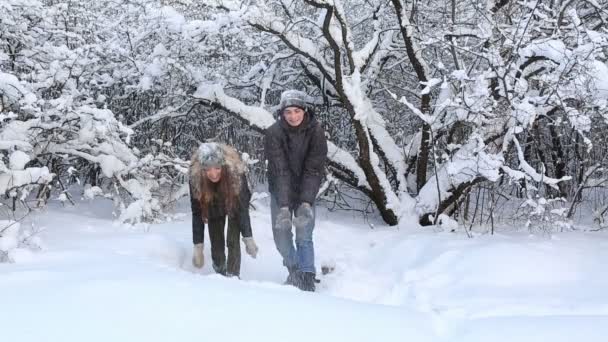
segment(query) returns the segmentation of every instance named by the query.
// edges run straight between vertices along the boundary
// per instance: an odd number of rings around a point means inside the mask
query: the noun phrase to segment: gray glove
[[[245,245],[245,247],[247,254],[251,256],[252,258],[256,258],[259,249],[253,238],[254,237],[243,237],[242,239]]]
[[[302,202],[296,211],[294,221],[294,225],[298,228],[303,228],[309,226],[313,222],[314,218],[314,214],[311,205],[306,202]]]
[[[194,266],[197,268],[202,268],[204,264],[203,243],[199,243],[194,245],[193,253],[193,257],[192,261]]]
[[[275,228],[275,229],[282,230],[290,230],[292,226],[291,215],[291,213],[288,207],[284,207],[280,208],[278,213],[276,217]]]

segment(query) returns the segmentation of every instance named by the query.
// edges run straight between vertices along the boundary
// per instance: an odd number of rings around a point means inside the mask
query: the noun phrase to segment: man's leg
[[[316,215],[314,215],[315,219],[311,220],[309,224],[305,226],[301,227],[296,227],[296,239],[297,255],[299,270],[303,272],[308,272],[315,273],[315,269],[314,260],[315,262],[314,253],[313,232],[315,225]],[[315,213],[315,207],[312,205],[313,213]]]
[[[271,195],[271,218],[273,235],[276,247],[283,259],[283,265],[290,269],[297,270],[298,264],[297,256],[295,248],[293,242],[293,234],[291,229],[287,230],[280,229],[276,229],[275,222],[276,224],[276,216],[279,210],[278,205],[275,199]]]
[[[309,223],[303,226],[296,226],[296,245],[298,257],[298,262],[300,273],[300,278],[297,285],[301,290],[308,291],[315,291],[315,250],[312,238],[312,233],[315,227],[315,223],[316,215],[314,215],[315,211],[315,206],[312,207],[313,213],[313,219],[309,221]]]
[[[313,214],[314,219],[304,226],[296,226],[296,242],[299,270],[301,273],[300,278],[299,288],[306,291],[314,291],[315,287],[314,283],[316,270],[315,271],[314,254],[313,232],[315,224],[316,215]],[[312,205],[313,213],[315,213],[315,207]]]
[[[219,217],[219,218],[208,219],[209,234],[211,242],[211,251],[214,271],[223,275],[226,275],[226,267],[225,244],[224,234],[225,224],[225,217]]]
[[[228,258],[227,267],[227,271],[228,275],[240,277],[241,254],[240,241],[240,229],[238,220],[234,219],[228,218],[227,240]]]

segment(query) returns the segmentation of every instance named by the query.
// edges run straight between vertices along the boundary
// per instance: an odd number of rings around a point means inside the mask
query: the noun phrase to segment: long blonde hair
[[[209,219],[209,207],[214,198],[220,199],[227,215],[231,214],[235,209],[238,202],[238,194],[234,186],[234,175],[230,172],[230,168],[225,165],[221,166],[221,175],[220,180],[216,183],[211,182],[205,174],[204,168],[202,169],[202,173],[199,179],[199,185],[198,199],[201,206],[201,212],[204,219]]]

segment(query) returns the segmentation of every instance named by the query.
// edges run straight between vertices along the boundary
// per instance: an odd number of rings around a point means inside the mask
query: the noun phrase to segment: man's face
[[[302,109],[298,107],[288,107],[283,110],[283,115],[286,121],[290,126],[295,127],[299,126],[303,121],[304,119],[305,111]]]
[[[217,167],[213,166],[215,167],[211,167],[204,169],[206,176],[211,182],[216,183],[220,181],[221,177],[222,170],[221,167]]]

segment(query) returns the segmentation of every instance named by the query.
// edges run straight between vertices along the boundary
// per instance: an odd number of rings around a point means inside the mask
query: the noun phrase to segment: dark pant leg
[[[209,233],[211,245],[211,250],[213,265],[214,270],[218,273],[225,275],[226,273],[226,266],[225,243],[224,233],[225,223],[225,217],[221,216],[223,217],[209,219],[208,221]]]
[[[235,276],[240,276],[241,254],[240,237],[240,229],[238,220],[235,218],[228,218],[227,241],[228,257],[227,270],[228,274]]]

